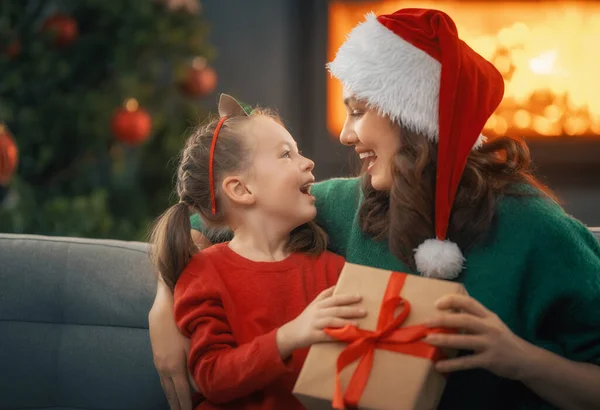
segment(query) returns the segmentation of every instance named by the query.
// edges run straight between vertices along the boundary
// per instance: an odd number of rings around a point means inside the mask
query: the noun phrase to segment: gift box
[[[335,294],[361,294],[362,304],[367,310],[367,315],[358,321],[358,325],[326,330],[337,341],[317,344],[312,346],[294,388],[294,395],[310,410],[358,407],[362,409],[429,410],[437,407],[446,382],[445,376],[434,370],[434,362],[442,358],[454,356],[457,352],[432,346],[421,340],[429,333],[450,333],[448,329],[432,329],[423,325],[439,313],[434,304],[440,297],[450,294],[467,294],[463,284],[346,263],[335,289]]]

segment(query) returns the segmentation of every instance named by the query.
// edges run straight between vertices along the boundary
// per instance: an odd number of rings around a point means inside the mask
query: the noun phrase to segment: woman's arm
[[[191,390],[188,382],[187,359],[190,344],[189,339],[181,334],[175,324],[173,310],[173,293],[159,276],[155,301],[149,313],[149,329],[155,367],[159,375],[161,384],[169,404],[171,410],[192,410]]]
[[[203,249],[212,245],[212,244],[200,231],[194,230],[192,228],[191,233],[192,239],[199,249]]]
[[[156,296],[148,318],[151,343],[155,366],[159,375],[161,384],[167,398],[171,410],[192,410],[192,402],[187,367],[187,361],[190,343],[188,338],[181,334],[176,325],[174,318],[173,295],[170,289],[159,274]],[[192,229],[191,234],[194,241],[200,249],[210,246],[210,242],[198,231]]]
[[[442,298],[436,306],[446,312],[430,322],[428,326],[455,328],[463,330],[465,334],[431,334],[425,339],[428,343],[441,347],[471,350],[474,354],[441,361],[436,364],[436,369],[442,373],[478,368],[483,368],[499,376],[520,381],[545,400],[558,408],[572,410],[600,409],[600,367],[590,363],[572,361],[530,343],[516,336],[497,316],[471,297],[462,295],[453,295]]]
[[[464,334],[428,336],[427,341],[438,346],[472,350],[474,354],[438,362],[436,368],[443,372],[476,368],[484,368],[500,376],[520,381],[541,397],[553,405],[563,409],[600,409],[600,301],[600,246],[585,226],[560,211],[545,209],[540,201],[527,216],[532,232],[544,233],[533,240],[522,282],[529,285],[522,290],[525,299],[521,308],[522,319],[529,336],[527,341],[516,335],[493,313],[474,299],[467,296],[452,295],[438,301],[437,307],[445,311],[430,325],[462,329]],[[539,346],[555,346],[557,354]]]
[[[329,244],[328,248],[335,253],[342,256],[346,256],[347,246],[349,239],[353,234],[353,223],[355,215],[360,203],[360,193],[361,187],[359,178],[335,178],[315,183],[311,188],[310,192],[316,199],[315,205],[317,209],[316,221],[326,232],[329,238]]]
[[[528,358],[519,379],[542,398],[562,409],[575,409],[579,410],[600,408],[600,367],[594,364],[571,361],[541,348],[532,345]]]

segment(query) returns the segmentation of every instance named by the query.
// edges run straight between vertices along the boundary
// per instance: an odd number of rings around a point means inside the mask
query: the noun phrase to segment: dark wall
[[[219,92],[228,92],[251,104],[257,103],[261,105],[277,108],[302,150],[316,162],[315,175],[320,179],[333,176],[340,176],[349,174],[349,149],[341,146],[325,129],[326,93],[325,89],[326,75],[325,69],[327,37],[327,2],[323,0],[255,0],[251,1],[229,0],[203,0],[204,12],[211,25],[211,40],[217,50],[217,58],[214,64],[219,76]]]
[[[326,110],[325,71],[327,36],[327,0],[203,0],[202,5],[212,28],[211,40],[219,53],[214,64],[219,76],[219,92],[228,92],[247,102],[277,108],[303,151],[316,162],[315,173],[318,179],[348,175],[352,170],[350,163],[355,154],[349,149],[341,146],[326,130]],[[532,144],[532,156],[540,163],[539,174],[558,193],[567,211],[589,225],[600,226],[600,140],[580,148],[576,146],[555,144],[549,149],[543,144]],[[583,161],[584,165],[572,166]]]
[[[230,93],[251,104],[257,103],[277,107],[285,117],[297,116],[297,106],[292,98],[297,82],[297,69],[294,65],[293,56],[295,45],[296,28],[292,26],[294,19],[292,6],[294,2],[271,0],[240,1],[236,0],[203,0],[203,9],[211,27],[211,41],[217,49],[217,57],[214,64],[219,76],[219,91]]]

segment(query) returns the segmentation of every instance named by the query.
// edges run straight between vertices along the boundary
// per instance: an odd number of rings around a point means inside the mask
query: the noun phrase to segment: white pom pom
[[[457,244],[447,240],[444,241],[436,239],[428,239],[420,245],[415,251],[415,260],[417,269],[423,276],[428,277],[442,279],[452,279],[456,278],[463,268],[463,264],[465,260]]]

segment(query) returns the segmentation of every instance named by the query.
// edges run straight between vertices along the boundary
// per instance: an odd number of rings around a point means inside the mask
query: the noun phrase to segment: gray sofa
[[[148,332],[148,312],[153,301],[156,285],[148,257],[148,249],[145,243],[22,235],[0,234],[0,409],[34,409],[163,410],[168,409],[153,362]]]
[[[156,284],[147,255],[148,249],[145,243],[21,235],[0,234],[0,409],[107,410],[164,410],[168,408],[153,364],[148,332],[147,315],[153,300]],[[595,236],[600,240],[600,229],[594,229]]]

